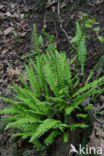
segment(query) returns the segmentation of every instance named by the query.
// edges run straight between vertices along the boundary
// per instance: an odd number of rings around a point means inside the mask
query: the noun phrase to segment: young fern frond
[[[35,50],[36,54],[38,54],[39,56],[40,52],[39,41],[39,37],[37,33],[37,29],[35,24],[33,24],[33,28],[32,39],[32,47],[34,52]]]
[[[94,71],[98,72],[97,73],[96,78],[98,78],[102,71],[104,66],[104,54],[103,57],[102,55],[95,66]]]
[[[86,49],[86,45],[85,36],[82,36],[82,37],[79,42],[77,49],[78,51],[78,55],[79,61],[81,65],[81,69],[84,76],[84,69],[86,58],[86,54],[87,50]]]
[[[83,32],[83,27],[82,29],[79,23],[80,22],[76,22],[76,36],[74,37],[73,38],[71,42],[74,43],[76,43],[76,49],[78,57],[79,62],[80,62],[82,73],[84,76],[84,69],[86,58],[86,51],[87,53],[86,44],[86,38],[84,30]]]

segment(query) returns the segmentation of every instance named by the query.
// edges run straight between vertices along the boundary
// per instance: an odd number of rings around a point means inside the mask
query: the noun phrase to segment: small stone
[[[20,16],[22,20],[24,18],[24,14],[22,14]]]

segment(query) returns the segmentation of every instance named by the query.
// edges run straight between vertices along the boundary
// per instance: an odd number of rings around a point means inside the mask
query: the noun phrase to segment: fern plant
[[[48,51],[46,53],[36,57],[35,62],[31,59],[26,67],[26,71],[27,71],[24,75],[27,80],[26,82],[21,76],[20,81],[24,87],[15,84],[10,88],[17,94],[11,99],[0,97],[0,99],[12,104],[11,106],[0,111],[3,114],[9,114],[6,120],[10,122],[6,125],[6,129],[12,127],[20,129],[20,133],[14,134],[16,136],[22,136],[22,138],[30,138],[30,142],[32,142],[36,145],[38,140],[38,144],[41,149],[45,149],[41,144],[41,137],[44,136],[43,145],[47,146],[52,143],[55,137],[61,134],[71,128],[72,129],[77,127],[81,127],[83,128],[88,126],[85,124],[76,123],[70,124],[68,120],[69,116],[72,112],[76,110],[86,97],[94,92],[96,93],[96,89],[104,83],[104,76],[95,81],[87,84],[88,85],[81,87],[83,88],[78,89],[78,86],[75,85],[75,81],[77,81],[79,77],[73,77],[66,57],[65,53],[59,53],[54,47],[52,52]],[[62,113],[65,119],[61,122],[61,117]],[[60,115],[60,120],[59,118]]]
[[[76,48],[78,59],[80,63],[81,67],[81,70],[84,76],[84,67],[86,59],[86,54],[87,56],[86,51],[87,53],[86,44],[86,40],[85,29],[82,29],[79,23],[80,22],[76,22],[76,36],[72,38],[74,39],[71,40],[72,43],[76,43]]]
[[[87,34],[86,32],[88,28],[92,28],[93,32],[94,31],[96,30],[97,31],[99,27],[96,27],[94,26],[100,23],[96,22],[95,18],[91,19],[90,20],[89,16],[85,13],[84,12],[82,21],[80,24],[77,20],[76,25],[76,33],[75,37],[72,38],[71,43],[75,44],[75,46],[77,53],[77,59],[80,64],[82,73],[84,77],[85,64],[87,53],[87,49],[86,42]]]
[[[6,129],[13,127],[18,129],[21,131],[13,136],[20,136],[24,139],[29,138],[29,141],[36,145],[37,150],[44,150],[44,148],[52,143],[56,137],[63,134],[64,140],[65,142],[68,141],[68,132],[70,128],[72,130],[78,127],[82,128],[86,128],[88,126],[85,121],[85,123],[70,123],[69,117],[73,112],[77,112],[82,109],[80,106],[86,98],[87,96],[92,95],[93,97],[97,95],[99,89],[99,95],[102,90],[98,88],[104,84],[104,76],[92,82],[88,83],[80,88],[79,78],[77,73],[75,74],[72,72],[65,53],[59,53],[57,49],[50,43],[47,48],[45,53],[40,54],[40,51],[38,51],[38,54],[34,60],[30,58],[28,65],[25,66],[26,71],[22,73],[20,77],[20,81],[22,85],[22,88],[19,84],[14,84],[10,89],[14,91],[14,95],[11,99],[9,98],[0,97],[0,100],[7,101],[5,102],[12,104],[6,108],[0,111],[1,114],[9,114],[3,120],[9,121],[5,128]],[[88,117],[81,114],[77,113],[76,117],[84,117],[82,118]],[[38,45],[36,49],[39,49]]]
[[[33,24],[33,29],[31,43],[32,47],[31,48],[32,50],[30,51],[32,52],[24,56],[22,56],[22,59],[24,59],[28,57],[33,57],[31,56],[39,55],[41,52],[41,48],[45,45],[43,43],[43,39],[41,35],[38,35],[36,26],[37,25]]]

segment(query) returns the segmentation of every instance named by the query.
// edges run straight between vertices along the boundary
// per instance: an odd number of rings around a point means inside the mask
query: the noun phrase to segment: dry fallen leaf
[[[0,65],[0,70],[4,69],[3,68],[3,65],[1,63]]]
[[[91,135],[90,138],[90,142],[88,144],[89,147],[99,147],[100,146],[99,139],[97,139],[95,134],[95,130],[93,130]]]
[[[7,35],[15,29],[12,27],[10,27],[5,30],[4,31],[4,35]]]
[[[3,20],[5,18],[5,14],[4,13],[0,13],[0,20]]]
[[[5,15],[8,17],[11,17],[11,13],[7,11]]]
[[[104,154],[104,139],[101,139],[100,141],[100,145],[102,148]],[[103,155],[102,154],[102,156],[103,156]]]
[[[50,8],[53,10],[51,11],[55,13],[56,9],[56,8],[57,7],[53,6]]]
[[[8,73],[10,77],[12,77],[16,75],[20,75],[20,70],[16,68],[17,69],[9,68],[8,69]]]
[[[100,125],[101,124],[99,124],[96,122],[94,122],[94,128],[96,132],[96,136],[101,137],[99,138],[104,138],[104,132]]]
[[[47,8],[51,7],[52,5],[58,2],[58,0],[48,0],[46,7]]]
[[[66,7],[69,2],[69,0],[64,0],[61,4],[60,8],[62,8]],[[71,0],[70,3],[72,3]]]
[[[97,147],[95,148],[100,147],[101,147],[103,151],[104,154],[104,131],[102,129],[100,124],[96,122],[95,123],[94,121],[93,126],[94,127],[92,133],[90,137],[90,141],[88,145],[90,146],[88,147]],[[104,155],[100,155],[103,156],[104,156]]]
[[[0,5],[0,9],[1,11],[4,7],[4,5]]]

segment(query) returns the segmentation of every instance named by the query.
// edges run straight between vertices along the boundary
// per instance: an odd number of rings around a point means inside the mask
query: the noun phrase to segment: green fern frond
[[[18,102],[16,101],[8,98],[2,97],[0,97],[0,100],[2,100],[9,103],[14,104],[16,104],[17,106]]]
[[[79,23],[80,22],[76,22],[76,36],[72,38],[74,39],[71,40],[72,43],[76,43],[76,49],[78,57],[79,63],[80,61],[81,69],[84,76],[84,69],[86,58],[86,51],[87,53],[86,45],[86,41],[85,32],[83,31],[83,27],[82,29]]]
[[[78,46],[77,51],[78,49],[78,55],[79,61],[81,65],[81,69],[84,76],[84,69],[86,58],[86,53],[87,49],[86,51],[86,45],[85,36],[81,36],[83,37],[81,38],[79,43]]]
[[[97,73],[96,78],[98,78],[102,71],[104,66],[104,55],[102,56],[101,56],[96,65],[94,71],[98,72]]]
[[[39,140],[37,139],[31,142],[35,145],[35,146],[38,152],[39,151],[43,151],[45,148],[45,146],[41,144]]]
[[[97,88],[103,84],[104,84],[104,76],[103,76],[97,80],[93,81],[94,82],[89,83],[80,89],[74,94],[73,93],[73,97],[74,97],[82,93],[91,88],[93,88],[93,91],[96,87]]]
[[[67,131],[65,131],[63,135],[64,137],[64,141],[65,143],[68,142],[69,138],[69,132]]]
[[[35,24],[33,24],[33,28],[32,39],[32,47],[34,51],[36,51],[37,54],[40,54],[39,39],[39,37],[37,33],[37,29]]]
[[[58,80],[57,75],[54,71],[51,70],[51,65],[50,67],[47,63],[44,67],[45,76],[48,83],[51,89],[56,96],[58,96],[58,91],[59,93],[58,87],[58,82],[59,84]]]
[[[76,21],[76,33],[75,37],[72,38],[71,43],[77,42],[76,43],[80,42],[80,40],[82,36],[82,30],[78,21]]]
[[[16,114],[19,110],[15,107],[8,107],[10,108],[6,108],[2,110],[0,110],[0,114]]]
[[[40,137],[45,133],[51,129],[55,129],[59,127],[58,126],[62,123],[61,122],[60,120],[51,119],[47,119],[43,121],[36,130],[30,140],[31,142],[36,139]],[[61,127],[60,125],[59,129]],[[63,127],[63,124],[62,125]]]
[[[54,139],[61,133],[57,130],[53,131],[49,134],[49,136],[44,140],[46,141],[44,141],[47,146],[53,143]]]
[[[29,117],[25,118],[21,119],[21,118],[17,120],[14,122],[7,124],[6,128],[4,129],[7,129],[11,127],[18,127],[19,125],[30,124],[31,123],[32,124],[33,123],[38,124],[36,123],[41,123],[41,120],[33,118],[34,117]]]
[[[87,128],[88,126],[89,125],[78,123],[74,123],[76,124],[71,124],[68,126],[72,129],[70,130],[74,130],[74,129],[79,127],[80,128]]]

